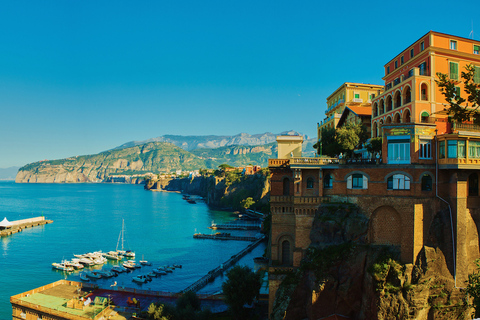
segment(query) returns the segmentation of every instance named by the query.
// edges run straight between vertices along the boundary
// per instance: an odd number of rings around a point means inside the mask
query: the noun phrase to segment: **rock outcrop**
[[[366,240],[368,220],[355,206],[346,204],[336,205],[330,204],[321,206],[315,218],[311,234],[312,243],[300,268],[295,272],[287,274],[277,293],[272,319],[320,319],[336,314],[355,319],[417,319],[421,320],[440,319],[470,319],[471,309],[463,302],[464,294],[457,288],[441,248],[446,246],[432,240],[433,247],[424,247],[419,254],[416,263],[404,265],[398,262],[399,254],[395,247],[369,245]],[[447,234],[442,236],[443,228],[433,222],[429,233],[431,239],[449,238]]]

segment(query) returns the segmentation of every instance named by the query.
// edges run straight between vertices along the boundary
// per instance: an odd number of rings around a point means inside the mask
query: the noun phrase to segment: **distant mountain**
[[[15,180],[18,170],[21,167],[12,166],[14,167],[4,168],[0,168],[0,180]]]
[[[288,134],[291,135],[302,135],[299,133],[290,129],[290,131],[285,131],[279,134],[274,134],[269,132],[251,135],[246,133],[242,133],[232,136],[217,136],[213,135],[205,136],[192,136],[170,135],[166,135],[142,141],[130,141],[114,149],[122,149],[152,142],[169,142],[187,151],[198,149],[203,149],[207,148],[211,149],[220,147],[237,145],[246,146],[265,145],[276,141],[276,136]]]

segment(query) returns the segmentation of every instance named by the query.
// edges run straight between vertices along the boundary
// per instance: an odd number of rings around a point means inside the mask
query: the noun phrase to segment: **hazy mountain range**
[[[12,166],[14,167],[4,168],[0,168],[0,180],[15,180],[18,170],[21,167]]]

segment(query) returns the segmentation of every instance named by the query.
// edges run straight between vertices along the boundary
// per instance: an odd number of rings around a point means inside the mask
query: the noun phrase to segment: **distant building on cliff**
[[[446,73],[458,84],[458,94],[466,95],[461,84],[460,73],[468,63],[475,65],[477,69],[475,82],[480,83],[480,42],[473,40],[431,31],[426,34],[402,51],[385,65],[384,86],[371,87],[373,96],[364,97],[371,105],[371,137],[382,137],[383,141],[381,158],[378,162],[370,159],[355,160],[301,157],[302,138],[287,136],[278,136],[278,158],[268,160],[271,173],[271,210],[272,214],[270,276],[270,308],[272,307],[276,291],[282,280],[281,270],[298,267],[310,243],[310,233],[315,213],[322,202],[345,202],[357,204],[368,216],[369,222],[367,241],[372,244],[397,246],[401,253],[401,260],[405,263],[414,263],[418,254],[427,241],[428,230],[436,214],[443,209],[452,215],[454,239],[445,239],[451,246],[444,252],[450,271],[460,285],[474,269],[474,260],[480,257],[478,230],[480,223],[479,171],[480,167],[480,127],[469,123],[457,123],[450,120],[447,113],[449,107],[435,82],[437,72]],[[319,139],[321,129],[328,126],[336,127],[340,121],[346,121],[351,114],[361,115],[356,106],[346,106],[346,101],[358,99],[355,92],[355,84],[345,83],[328,98],[327,118],[318,125]],[[340,116],[340,107],[345,116]]]

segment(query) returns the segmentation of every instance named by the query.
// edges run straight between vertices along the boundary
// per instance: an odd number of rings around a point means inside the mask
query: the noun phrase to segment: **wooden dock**
[[[212,223],[212,224],[209,228],[214,230],[218,229],[227,230],[260,230],[261,228],[261,222],[247,223],[244,221],[235,221],[230,223],[222,224],[218,224]]]
[[[12,225],[4,229],[0,229],[0,236],[6,236],[23,231],[24,229],[47,224],[54,222],[52,220],[48,220],[44,218],[46,217],[41,216],[43,217],[39,217],[33,218],[14,221],[11,221]]]
[[[250,252],[262,242],[267,238],[263,235],[262,237],[257,239],[252,243],[250,244],[244,249],[237,254],[232,256],[232,257],[214,269],[208,272],[207,274],[197,281],[180,292],[183,293],[189,291],[196,292],[206,286],[210,282],[211,282],[218,276],[238,262],[240,259]]]
[[[202,239],[223,240],[227,240],[246,241],[255,241],[259,239],[260,238],[255,237],[241,236],[233,236],[227,233],[207,234],[205,234],[197,233],[193,235],[194,238],[198,239]]]

